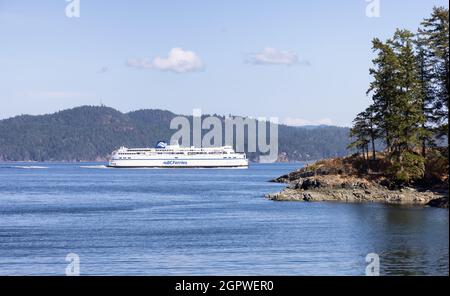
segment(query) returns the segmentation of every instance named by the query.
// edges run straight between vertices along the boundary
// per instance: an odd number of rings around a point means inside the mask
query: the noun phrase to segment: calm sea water
[[[248,169],[199,169],[195,170],[135,169],[107,169],[95,164],[0,164],[0,275],[64,275],[67,264],[65,258],[68,253],[79,254],[81,275],[226,275],[230,274],[249,275],[269,274],[274,275],[364,275],[366,266],[365,258],[368,253],[376,253],[380,255],[381,274],[394,275],[448,275],[449,253],[449,210],[431,208],[397,207],[374,204],[275,202],[264,199],[264,194],[281,190],[283,185],[266,182],[270,179],[293,170],[301,166],[288,164],[253,165]]]

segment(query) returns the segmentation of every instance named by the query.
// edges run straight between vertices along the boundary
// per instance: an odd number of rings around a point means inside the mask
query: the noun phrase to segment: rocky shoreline
[[[310,167],[306,167],[270,181],[280,183],[284,183],[288,184],[287,188],[278,193],[266,195],[266,198],[276,201],[300,201],[309,202],[322,201],[345,202],[359,203],[364,202],[378,202],[388,204],[405,205],[428,206],[448,208],[448,188],[416,188],[410,187],[394,188],[390,188],[388,180],[384,178],[371,178],[367,176],[356,176],[345,172],[345,168],[338,168],[314,165]]]

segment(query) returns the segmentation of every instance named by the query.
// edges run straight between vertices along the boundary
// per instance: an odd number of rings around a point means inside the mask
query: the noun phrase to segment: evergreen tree
[[[396,66],[397,66],[395,84],[396,82],[396,91],[392,101],[392,112],[390,115],[390,122],[397,127],[390,132],[393,137],[391,156],[393,161],[394,173],[397,179],[407,182],[411,180],[423,177],[424,169],[424,163],[423,156],[416,153],[417,148],[420,146],[423,138],[423,125],[426,120],[422,111],[423,99],[421,92],[421,85],[417,65],[417,60],[414,50],[413,34],[409,31],[405,30],[397,30],[392,39],[387,42],[392,48],[396,56],[397,61]]]
[[[370,71],[374,79],[367,93],[372,93],[373,104],[363,112],[358,115],[354,122],[352,134],[356,139],[353,145],[358,147],[366,145],[367,140],[372,142],[373,154],[372,158],[375,159],[374,142],[375,138],[382,138],[386,144],[389,158],[391,162],[391,171],[397,180],[404,182],[408,182],[422,177],[424,170],[423,165],[424,161],[423,156],[418,154],[417,150],[422,144],[426,135],[424,127],[426,122],[424,111],[425,98],[424,87],[425,75],[421,81],[420,63],[415,51],[415,45],[414,34],[406,30],[397,30],[392,38],[383,43],[378,39],[373,39],[373,48],[378,56],[373,60],[374,66]]]
[[[394,112],[393,108],[394,104],[393,100],[395,99],[397,90],[396,87],[396,78],[398,66],[398,61],[392,48],[388,44],[384,43],[377,38],[373,39],[373,50],[377,53],[377,57],[373,61],[374,66],[369,72],[374,78],[369,87],[367,94],[372,93],[373,104],[371,106],[371,111],[373,115],[373,119],[379,130],[383,135],[383,140],[385,141],[387,150],[391,152],[393,137],[391,131],[395,129],[395,123],[391,119]]]
[[[418,34],[425,52],[424,56],[432,67],[428,69],[429,80],[432,85],[434,117],[434,124],[436,125],[437,135],[442,136],[448,134],[448,122],[449,100],[450,87],[449,78],[450,73],[449,66],[449,9],[441,7],[435,7],[430,18],[425,19],[422,23]]]
[[[421,140],[422,126],[425,122],[425,117],[422,111],[422,107],[423,101],[421,91],[421,85],[417,65],[417,60],[414,52],[413,43],[413,35],[410,31],[404,30],[397,30],[392,39],[388,41],[392,48],[396,56],[397,62],[396,76],[394,81],[396,85],[396,89],[395,94],[391,101],[391,112],[388,116],[394,128],[389,132],[393,135],[394,143],[392,143],[393,153],[401,153],[402,151],[415,149]]]
[[[372,105],[367,108],[363,114],[365,118],[366,122],[366,126],[368,135],[369,135],[371,144],[372,152],[372,160],[376,160],[376,152],[375,143],[376,139],[380,138],[380,131],[377,125],[376,124],[375,109],[374,109],[373,105]]]
[[[436,121],[434,114],[433,101],[434,103],[433,87],[431,80],[430,74],[432,70],[433,66],[430,62],[430,60],[427,56],[427,52],[425,48],[425,42],[419,35],[416,40],[416,54],[419,84],[419,91],[420,99],[422,103],[421,107],[424,118],[424,122],[422,124],[422,156],[425,157],[427,147],[434,145],[433,134],[433,129],[432,122]]]
[[[388,170],[396,180],[405,183],[422,178],[425,170],[424,165],[427,146],[434,146],[434,137],[448,134],[449,80],[449,16],[448,9],[435,7],[430,18],[423,21],[421,27],[416,35],[407,30],[397,30],[392,38],[384,42],[376,38],[373,42],[373,49],[376,54],[370,73],[373,78],[367,93],[372,95],[373,103],[355,118],[351,134],[355,141],[350,146],[367,152],[368,141],[372,143],[373,159],[375,159],[374,144],[374,139],[381,139],[385,142],[389,163]]]
[[[353,126],[350,131],[350,137],[352,137],[353,141],[348,147],[349,149],[354,148],[361,152],[364,159],[368,160],[369,156],[368,155],[368,146],[370,142],[370,131],[367,120],[367,116],[366,112],[360,112],[356,117],[353,122]],[[367,156],[365,155],[367,150]]]
[[[362,151],[364,158],[369,159],[369,143],[372,151],[372,160],[376,160],[376,154],[375,141],[380,137],[379,131],[375,123],[373,106],[369,106],[364,112],[359,113],[353,122],[353,126],[350,131],[350,136],[354,138],[354,140],[349,146],[349,148],[355,148]],[[365,152],[367,152],[367,156],[365,156]]]

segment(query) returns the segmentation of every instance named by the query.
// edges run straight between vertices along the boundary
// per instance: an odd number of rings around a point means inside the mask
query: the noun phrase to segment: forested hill
[[[136,147],[144,147],[153,146],[159,140],[169,140],[174,131],[170,129],[170,121],[177,115],[169,111],[157,110],[142,110],[126,113],[120,112],[112,108],[101,106],[83,106],[62,111],[52,114],[35,116],[23,115],[8,119],[0,120],[0,161],[82,161],[105,160],[113,150],[121,146]],[[345,155],[349,152],[345,149],[349,143],[349,129],[345,128],[329,126],[307,127],[295,127],[279,125],[279,152],[282,160],[310,160]],[[256,154],[250,154],[250,158],[256,158]]]

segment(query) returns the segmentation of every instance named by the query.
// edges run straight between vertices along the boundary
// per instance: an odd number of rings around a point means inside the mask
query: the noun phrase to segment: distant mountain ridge
[[[175,130],[170,130],[170,122],[177,114],[163,110],[147,109],[123,113],[110,107],[100,106],[82,106],[44,115],[22,115],[0,121],[0,161],[105,161],[113,150],[121,146],[136,147],[147,147],[152,146],[159,140],[169,140]],[[348,155],[346,148],[349,143],[349,128],[330,126],[304,127],[306,128],[279,125],[279,161],[301,161]],[[255,161],[259,158],[257,153],[249,153],[249,158]]]

